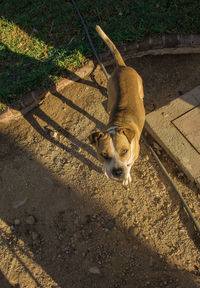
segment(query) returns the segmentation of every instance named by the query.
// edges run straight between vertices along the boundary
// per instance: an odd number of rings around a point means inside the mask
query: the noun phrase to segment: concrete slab
[[[177,128],[185,137],[190,143],[197,151],[199,154],[200,152],[200,132],[199,134],[200,128],[200,106],[198,106],[185,114],[179,117],[173,121],[172,122]]]
[[[145,125],[146,129],[174,160],[182,169],[189,178],[196,182],[200,188],[200,85],[194,89],[171,102],[167,105],[147,115]]]

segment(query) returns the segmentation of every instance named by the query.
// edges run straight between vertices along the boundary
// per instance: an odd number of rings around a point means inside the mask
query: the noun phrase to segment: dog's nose
[[[123,172],[123,169],[121,168],[113,168],[112,172],[113,176],[118,177],[122,176]]]

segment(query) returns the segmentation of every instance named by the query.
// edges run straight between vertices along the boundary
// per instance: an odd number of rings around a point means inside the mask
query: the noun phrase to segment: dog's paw
[[[123,187],[127,188],[130,184],[132,181],[132,179],[130,175],[128,177],[124,179],[122,183]]]

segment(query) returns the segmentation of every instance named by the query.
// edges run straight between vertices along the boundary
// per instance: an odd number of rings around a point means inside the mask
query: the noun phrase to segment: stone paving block
[[[189,92],[176,99],[167,105],[157,110],[152,112],[146,116],[146,121],[145,125],[146,129],[174,160],[182,169],[189,178],[195,181],[200,188],[200,148],[199,150],[200,144],[200,85]]]
[[[200,128],[200,106],[197,106],[197,107],[193,109],[185,114],[174,120],[173,123],[177,128],[185,137],[190,143],[192,146],[193,144],[194,149],[196,149],[199,154],[200,152],[200,132],[199,134]]]

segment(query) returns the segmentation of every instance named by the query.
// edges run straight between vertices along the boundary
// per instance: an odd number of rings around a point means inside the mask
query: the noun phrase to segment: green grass
[[[84,64],[93,54],[80,21],[70,1],[60,0],[43,0],[39,1],[29,0],[13,1],[15,0],[1,0],[0,5],[0,99],[1,103],[11,103],[23,96],[23,94],[38,87],[48,87],[52,85],[60,79],[67,76],[69,72]],[[200,33],[200,1],[196,0],[103,0],[80,0],[76,2],[87,24],[93,40],[96,47],[99,52],[103,50],[105,46],[95,31],[95,25],[99,24],[117,45],[138,40],[147,35],[167,33],[171,34],[180,33]]]

